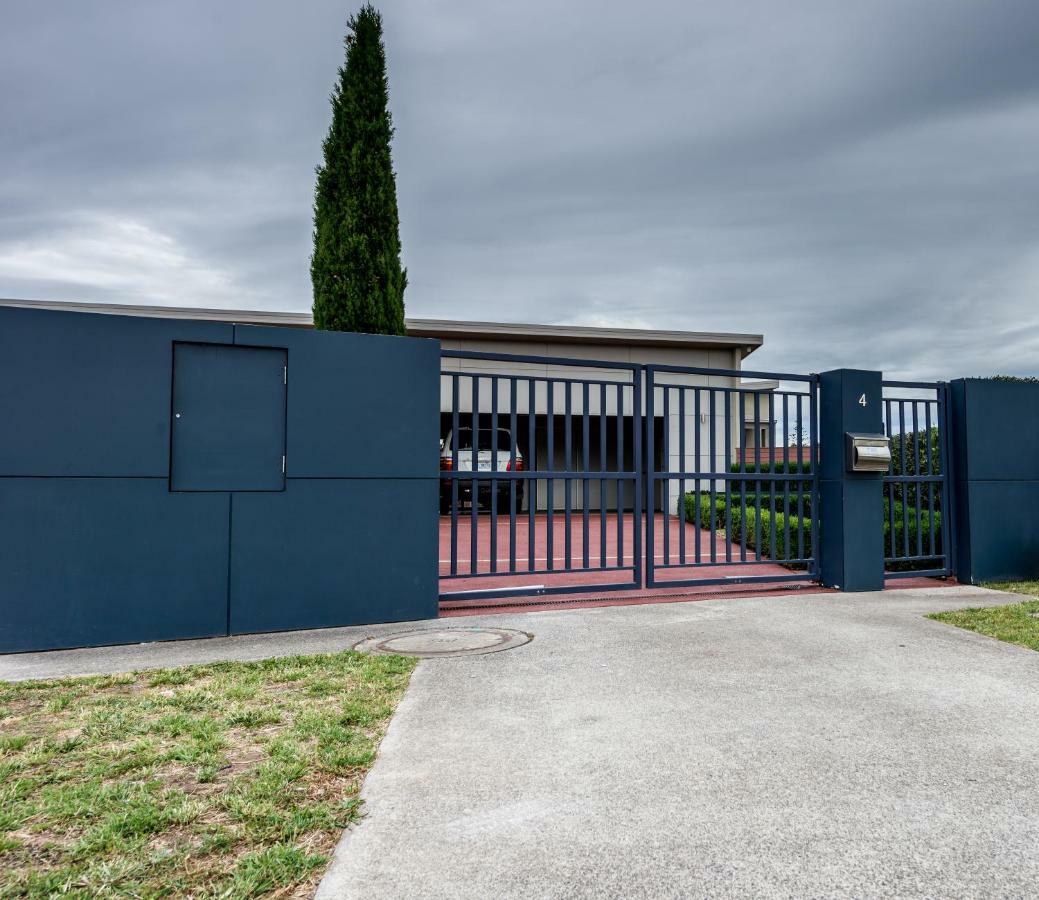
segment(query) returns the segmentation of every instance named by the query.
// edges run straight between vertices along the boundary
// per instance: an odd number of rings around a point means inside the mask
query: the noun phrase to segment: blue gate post
[[[881,590],[884,584],[883,472],[852,472],[848,470],[845,445],[847,432],[883,435],[882,402],[882,372],[838,368],[820,375],[820,510],[820,573],[822,585],[850,592]]]

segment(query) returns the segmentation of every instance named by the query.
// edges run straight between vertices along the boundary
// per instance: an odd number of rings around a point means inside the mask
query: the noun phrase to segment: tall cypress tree
[[[314,209],[314,249],[311,261],[314,324],[318,329],[388,334],[405,334],[403,296],[407,280],[400,258],[401,250],[395,180],[389,148],[394,131],[388,106],[388,87],[381,15],[369,3],[348,20],[345,63],[338,71],[338,82],[331,96],[333,117],[323,145],[324,163],[318,167]]]

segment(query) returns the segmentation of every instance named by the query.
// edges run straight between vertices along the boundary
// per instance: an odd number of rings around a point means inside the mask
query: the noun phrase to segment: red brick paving
[[[491,572],[491,531],[489,514],[481,510],[477,523],[476,577],[440,579],[442,593],[528,586],[558,587],[604,585],[603,591],[491,598],[445,598],[440,603],[441,616],[473,615],[488,612],[508,612],[687,601],[725,597],[772,596],[805,592],[828,592],[812,581],[688,586],[662,585],[656,587],[619,590],[606,586],[617,583],[632,584],[632,571],[602,570],[601,518],[598,512],[589,514],[589,568],[584,568],[583,545],[584,526],[582,512],[572,513],[570,560],[579,571],[564,572],[530,571],[528,558],[530,529],[526,513],[516,517],[516,574],[499,574],[509,570],[510,536],[508,516],[498,518],[496,554],[498,573]],[[788,568],[766,561],[756,562],[753,550],[747,550],[747,564],[740,561],[740,545],[729,546],[724,536],[716,535],[713,540],[717,564],[656,571],[656,581],[793,574]],[[670,515],[668,526],[670,562],[679,563],[680,533],[684,524],[687,565],[695,561],[695,545],[699,538],[702,562],[710,562],[712,536]],[[633,565],[633,517],[626,513],[621,524],[624,540],[623,555],[617,550],[618,522],[615,512],[606,516],[606,566],[615,566],[621,557],[625,566]],[[468,512],[459,514],[457,541],[457,572],[468,575],[470,569],[471,519]],[[535,569],[548,569],[548,518],[544,513],[535,515],[534,530]],[[553,517],[553,566],[562,569],[566,561],[565,519],[560,512]],[[451,517],[443,515],[440,519],[440,576],[451,574]],[[655,560],[659,566],[665,559],[663,515],[655,516]],[[888,587],[901,588],[934,586],[943,582],[927,578],[893,579]],[[728,548],[732,562],[725,560]]]

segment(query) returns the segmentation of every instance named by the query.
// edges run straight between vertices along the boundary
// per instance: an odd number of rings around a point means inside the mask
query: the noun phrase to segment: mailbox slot
[[[846,433],[846,461],[848,471],[857,472],[881,472],[885,473],[889,470],[891,459],[890,439],[886,435]]]

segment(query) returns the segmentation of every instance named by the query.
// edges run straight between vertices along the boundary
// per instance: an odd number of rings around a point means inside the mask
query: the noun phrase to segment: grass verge
[[[1033,600],[992,607],[974,608],[931,614],[930,618],[1039,651],[1039,582],[993,583],[983,586],[995,589],[1032,596]]]
[[[307,893],[319,879],[341,830],[359,816],[358,792],[390,718],[405,689],[416,660],[345,652],[244,663],[221,663],[122,675],[0,684],[0,896],[146,896],[248,897]]]

